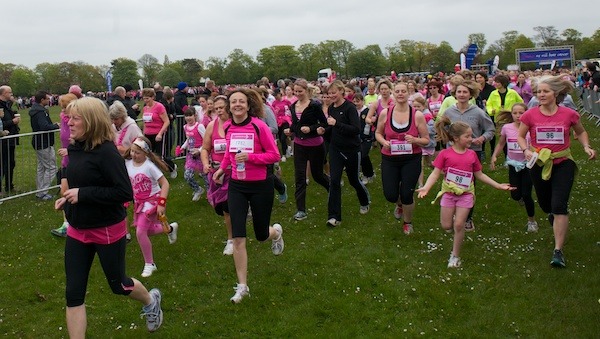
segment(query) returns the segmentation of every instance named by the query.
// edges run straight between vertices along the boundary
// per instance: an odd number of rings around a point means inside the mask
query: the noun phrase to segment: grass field
[[[343,189],[343,223],[334,230],[326,227],[326,191],[311,182],[308,189],[309,219],[299,222],[292,221],[295,206],[292,193],[286,205],[275,202],[272,221],[281,223],[284,229],[285,251],[281,257],[272,256],[269,244],[260,244],[251,236],[248,244],[250,297],[235,306],[229,302],[236,280],[232,258],[221,255],[225,233],[222,221],[212,210],[206,200],[191,202],[191,191],[180,176],[173,181],[167,211],[170,219],[180,223],[179,241],[171,246],[164,235],[153,238],[155,259],[159,269],[152,277],[141,280],[149,287],[159,287],[163,293],[164,325],[156,334],[148,334],[137,303],[111,293],[97,260],[91,271],[87,300],[89,338],[272,337],[484,337],[597,338],[600,333],[600,231],[598,227],[599,163],[586,160],[579,143],[574,143],[574,154],[580,169],[570,201],[571,225],[565,251],[568,267],[564,269],[552,269],[549,264],[553,247],[552,229],[538,208],[539,233],[526,234],[526,211],[504,193],[483,185],[478,186],[475,216],[476,231],[468,233],[461,256],[463,267],[449,270],[446,266],[453,239],[439,228],[439,205],[430,205],[431,197],[418,201],[414,219],[415,232],[409,236],[404,235],[381,191],[380,175],[368,186],[373,202],[370,214],[360,216],[358,200],[347,182]],[[32,197],[23,197],[0,204],[0,219],[5,228],[0,247],[0,334],[8,338],[66,338],[63,259],[64,239],[53,238],[48,231],[61,223],[62,215],[52,210],[52,202],[41,202]],[[135,240],[127,246],[127,273],[139,279],[144,262]],[[584,120],[593,147],[600,150],[600,131]],[[282,163],[286,183],[293,188],[293,162]],[[484,172],[499,181],[507,182],[507,170],[490,171],[484,163]],[[381,159],[377,149],[370,154],[377,165]]]

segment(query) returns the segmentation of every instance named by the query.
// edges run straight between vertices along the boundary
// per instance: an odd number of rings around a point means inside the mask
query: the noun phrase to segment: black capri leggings
[[[409,205],[414,202],[414,193],[422,167],[421,160],[421,154],[412,154],[414,155],[392,156],[382,155],[381,170],[383,190],[386,200],[393,203],[397,203],[399,197],[402,204]]]
[[[264,241],[268,239],[269,235],[269,227],[274,198],[274,186],[272,177],[270,175],[267,179],[260,181],[241,181],[231,179],[228,192],[228,205],[230,213],[232,228],[232,234],[234,238],[239,237],[246,237],[246,223],[248,207],[251,206],[254,231],[257,240]]]
[[[126,236],[109,245],[91,244],[87,244],[70,237],[66,238],[65,253],[66,291],[66,297],[67,307],[74,307],[83,305],[85,298],[90,269],[94,259],[95,254],[97,253],[103,270],[109,285],[114,294],[129,295],[133,289],[134,283],[132,279],[125,274],[125,260]]]
[[[509,173],[509,182],[511,186],[516,187],[516,189],[511,192],[511,198],[516,201],[523,200],[527,213],[528,217],[533,217],[535,214],[535,208],[534,201],[532,197],[532,182],[530,172],[528,168],[523,168],[520,172],[515,171],[514,167],[508,165]]]
[[[568,202],[570,194],[574,181],[575,174],[577,167],[573,160],[567,159],[556,165],[553,165],[551,178],[546,181],[541,178],[542,167],[535,165],[530,171],[532,180],[540,207],[545,213],[549,213],[561,215],[568,215]]]

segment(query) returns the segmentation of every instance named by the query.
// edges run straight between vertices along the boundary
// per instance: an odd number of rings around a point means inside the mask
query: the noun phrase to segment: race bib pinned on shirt
[[[218,154],[225,153],[226,149],[226,140],[224,139],[215,139],[213,143],[213,148],[214,152]]]
[[[153,114],[150,112],[144,112],[143,115],[143,122],[151,122],[153,117]]]
[[[232,133],[230,140],[229,152],[236,153],[239,151],[247,153],[254,153],[254,139],[255,135],[252,133]]]
[[[453,182],[460,187],[465,189],[469,188],[473,180],[473,173],[449,167],[447,171],[445,179],[449,182]]]
[[[519,146],[516,138],[507,138],[507,148],[509,152],[521,152],[521,148]]]
[[[561,145],[565,143],[564,136],[564,127],[536,127],[536,142],[539,144],[548,144]]]
[[[390,140],[390,151],[392,155],[398,155],[413,154],[413,149],[412,144],[408,143],[407,141],[399,140]]]

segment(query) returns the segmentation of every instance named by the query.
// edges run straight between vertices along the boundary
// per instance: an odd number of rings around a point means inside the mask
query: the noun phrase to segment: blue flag
[[[472,44],[468,47],[466,55],[466,68],[469,69],[470,69],[471,66],[476,55],[478,50],[478,46],[476,44]]]

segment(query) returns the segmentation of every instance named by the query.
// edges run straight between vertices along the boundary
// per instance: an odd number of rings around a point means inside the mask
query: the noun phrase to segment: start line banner
[[[556,49],[532,50],[522,51],[518,51],[518,59],[520,63],[529,62],[538,62],[558,60],[571,60],[573,57],[571,48],[560,48]]]

